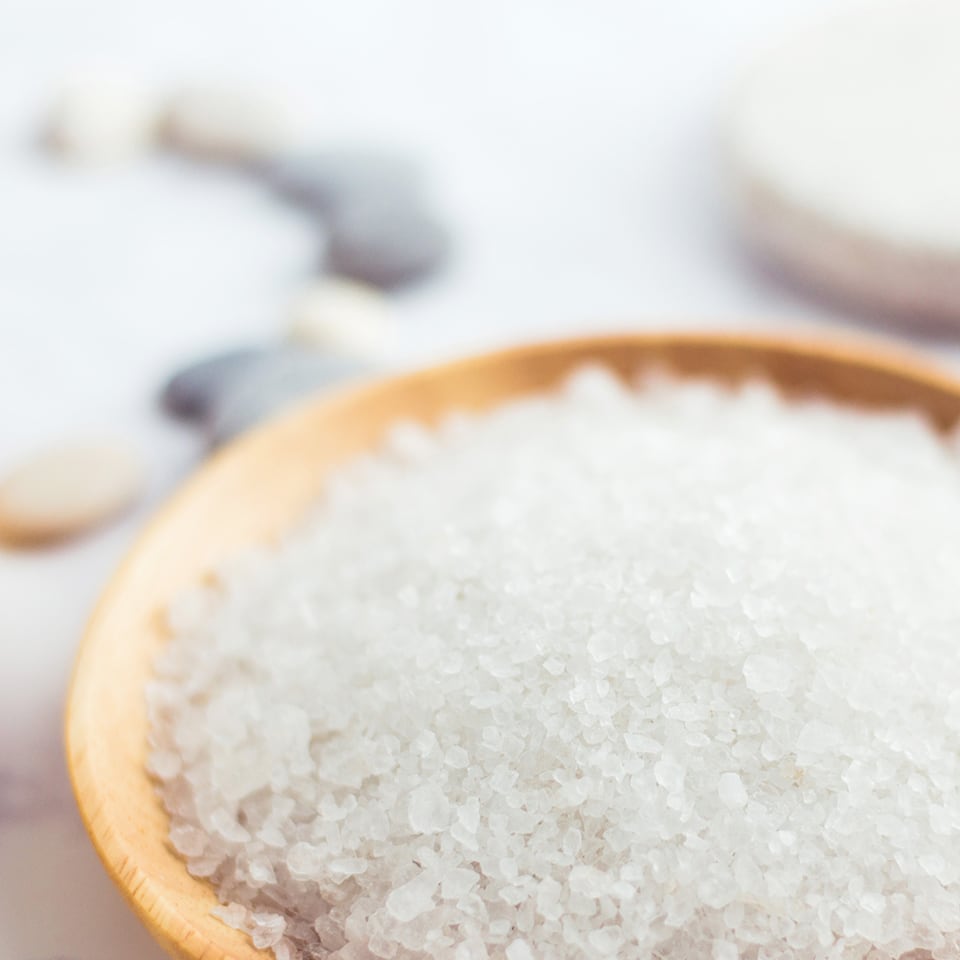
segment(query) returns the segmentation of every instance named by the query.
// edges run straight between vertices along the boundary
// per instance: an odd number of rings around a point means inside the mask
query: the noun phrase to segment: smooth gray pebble
[[[333,213],[342,206],[361,199],[375,197],[394,203],[415,203],[421,193],[421,175],[417,165],[405,157],[387,153],[356,151],[331,151],[281,157],[264,166],[264,174],[276,190],[285,197],[325,216]]]
[[[371,367],[355,359],[309,351],[284,350],[275,352],[261,361],[244,376],[228,386],[218,398],[207,420],[207,430],[211,446],[219,446],[310,394],[371,372]]]
[[[452,241],[446,228],[425,211],[414,205],[385,203],[369,200],[346,205],[331,218],[326,250],[326,267],[333,272],[383,288],[397,287],[421,279],[438,268],[449,256]]]
[[[207,356],[182,368],[173,374],[163,388],[160,397],[163,408],[175,418],[193,422],[204,420],[216,403],[218,398],[229,386],[246,373],[263,357],[264,349],[250,347],[235,349]]]

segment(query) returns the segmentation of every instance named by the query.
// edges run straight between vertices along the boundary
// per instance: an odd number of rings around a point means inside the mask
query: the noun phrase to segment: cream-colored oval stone
[[[165,138],[170,145],[186,153],[212,159],[244,162],[262,159],[295,145],[299,137],[296,122],[286,105],[254,91],[216,86],[197,86],[184,89],[173,97],[167,106],[163,127]]]
[[[84,531],[119,513],[136,499],[143,486],[143,470],[139,460],[127,447],[115,443],[92,442],[65,445],[44,451],[15,466],[0,482],[0,536],[9,541],[25,542],[61,539]]]
[[[75,78],[65,85],[52,106],[45,127],[46,145],[65,159],[77,163],[93,165],[117,164],[132,159],[152,146],[158,130],[159,114],[156,104],[149,94],[134,82],[119,76],[87,75]]]
[[[331,277],[316,282],[301,293],[291,306],[287,338],[291,341],[303,345],[372,360],[382,358],[389,350],[393,335],[390,308],[386,297],[376,289],[361,283],[341,278]]]

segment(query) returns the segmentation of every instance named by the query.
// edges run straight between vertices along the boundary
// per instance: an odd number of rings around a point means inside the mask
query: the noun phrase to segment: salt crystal
[[[840,741],[841,736],[838,730],[819,720],[812,720],[802,728],[797,739],[797,747],[798,751],[821,754],[835,748]]]
[[[479,825],[480,813],[479,801],[474,797],[469,797],[464,804],[458,807],[457,812],[457,816],[460,823],[471,833],[475,833]]]
[[[737,945],[728,941],[720,940],[714,940],[712,950],[712,956],[713,960],[739,960],[740,953]]]
[[[403,605],[408,607],[415,608],[419,602],[419,594],[415,585],[407,584],[402,587],[397,593],[398,598]]]
[[[569,856],[575,856],[579,853],[582,843],[582,832],[577,828],[571,826],[564,834],[562,840],[562,846],[563,852]]]
[[[275,947],[280,941],[286,928],[286,921],[284,917],[276,914],[255,911],[252,915],[252,927],[251,936],[254,946],[258,948]]]
[[[454,954],[454,960],[488,960],[489,954],[486,946],[480,938],[474,937],[470,937],[457,945]]]
[[[887,902],[885,897],[878,893],[865,892],[860,897],[860,903],[864,910],[875,915],[881,915],[884,911]]]
[[[430,784],[418,788],[411,793],[409,803],[409,823],[412,830],[419,833],[435,833],[444,829],[449,823],[450,813],[448,800],[438,788]]]
[[[590,945],[602,956],[611,956],[617,953],[625,939],[622,929],[618,926],[605,926],[590,932],[587,938]]]
[[[671,792],[681,790],[683,786],[686,772],[684,767],[670,760],[661,760],[654,765],[654,775],[658,784]]]
[[[794,670],[790,662],[781,658],[760,654],[752,654],[746,658],[743,671],[747,687],[752,690],[759,693],[776,692],[784,692],[790,689],[793,679]]]
[[[452,746],[446,752],[444,756],[444,760],[447,765],[457,769],[466,769],[469,763],[469,754],[461,746]]]
[[[740,777],[737,773],[728,771],[722,774],[719,779],[718,786],[719,797],[725,806],[733,808],[743,807],[747,803],[748,797]]]
[[[640,754],[655,754],[661,752],[662,748],[662,744],[652,738],[631,733],[624,733],[624,739],[626,744],[631,751]]]
[[[556,657],[550,657],[545,660],[543,665],[545,670],[553,676],[559,676],[565,671],[565,665],[563,661]]]
[[[178,774],[182,763],[181,758],[175,751],[154,751],[149,760],[148,768],[150,773],[162,779],[172,779]]]
[[[251,839],[250,834],[226,808],[217,808],[212,814],[209,821],[213,830],[223,839],[231,843],[245,843]]]
[[[458,900],[470,891],[478,882],[480,878],[475,870],[460,868],[455,868],[444,873],[441,880],[441,897],[446,900]]]
[[[202,830],[189,824],[184,823],[172,826],[170,830],[170,840],[177,851],[186,856],[198,856],[203,853],[209,840],[207,834]]]
[[[598,662],[602,662],[607,660],[616,654],[618,649],[618,642],[616,637],[613,633],[605,631],[600,631],[592,635],[588,642],[588,649],[593,659]]]
[[[631,884],[623,880],[619,880],[610,885],[609,894],[615,899],[623,901],[632,900],[636,894],[636,888]]]
[[[526,941],[521,939],[516,939],[507,946],[505,953],[506,960],[535,960],[534,955]]]
[[[403,922],[409,922],[434,907],[433,897],[438,885],[437,881],[428,877],[418,876],[393,890],[386,899],[386,908],[391,915]]]
[[[299,842],[290,848],[286,856],[286,865],[292,875],[304,879],[315,877],[323,862],[323,855],[319,848],[304,842]]]
[[[244,929],[247,923],[248,911],[245,907],[237,903],[231,903],[231,904],[215,907],[211,912],[230,926],[239,929]]]
[[[605,894],[609,889],[610,883],[608,875],[604,872],[593,867],[581,864],[573,867],[570,872],[569,879],[569,885],[571,890],[583,896],[595,899]]]

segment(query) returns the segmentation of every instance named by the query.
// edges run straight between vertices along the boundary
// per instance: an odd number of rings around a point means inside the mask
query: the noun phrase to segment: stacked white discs
[[[219,583],[184,598],[172,613],[173,635],[151,690],[152,766],[171,816],[171,840],[196,875],[213,879],[225,904],[221,915],[279,957],[597,960],[604,958],[885,960],[923,947],[952,958],[960,948],[960,498],[958,453],[916,417],[848,411],[822,403],[791,406],[760,386],[730,395],[708,386],[663,384],[636,394],[591,371],[560,395],[517,402],[481,418],[453,418],[434,433],[410,426],[396,430],[388,447],[337,473],[317,516],[278,549],[249,556],[222,570]]]
[[[874,0],[831,18],[774,49],[746,78],[729,117],[728,144],[748,229],[760,244],[800,277],[855,301],[924,321],[960,322],[960,99],[960,5],[953,0]]]

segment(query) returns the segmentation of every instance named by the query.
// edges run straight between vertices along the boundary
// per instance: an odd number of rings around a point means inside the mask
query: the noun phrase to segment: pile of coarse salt
[[[890,958],[924,948],[940,959],[960,956],[960,470],[956,448],[912,414],[870,414],[820,402],[787,403],[762,385],[737,390],[662,380],[631,391],[600,370],[584,370],[556,395],[522,400],[483,416],[452,416],[435,431],[399,426],[382,449],[337,472],[315,517],[278,548],[242,558],[222,569],[218,585],[184,596],[171,613],[173,635],[149,691],[153,769],[171,817],[170,839],[196,876],[210,878],[225,905],[218,914],[284,960],[291,958],[538,958],[710,958]]]

